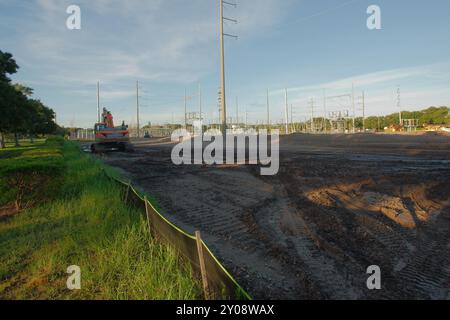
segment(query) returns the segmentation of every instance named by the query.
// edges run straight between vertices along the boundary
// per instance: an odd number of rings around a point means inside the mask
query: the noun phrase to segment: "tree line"
[[[417,120],[419,128],[425,125],[441,125],[450,124],[450,117],[449,108],[445,106],[440,107],[430,107],[426,109],[418,111],[402,111],[402,119],[413,119]],[[385,116],[371,116],[366,118],[364,122],[366,129],[374,129],[383,130],[383,128],[388,127],[392,125],[399,125],[400,120],[399,119],[400,116],[399,113],[395,113]],[[362,128],[363,124],[363,118],[356,118],[356,127]]]
[[[16,145],[19,146],[19,135],[28,135],[32,140],[35,135],[55,133],[57,127],[55,120],[55,114],[53,110],[43,104],[40,100],[31,98],[33,93],[33,89],[11,81],[10,76],[18,72],[19,67],[11,54],[0,50],[0,109],[1,113],[0,120],[0,148],[5,148],[5,135],[13,135]]]

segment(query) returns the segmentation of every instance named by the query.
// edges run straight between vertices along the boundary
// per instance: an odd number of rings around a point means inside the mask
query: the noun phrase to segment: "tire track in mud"
[[[390,155],[383,160],[383,153],[371,157],[356,153],[349,155],[342,151],[333,153],[334,146],[328,146],[324,153],[319,146],[304,151],[289,144],[281,153],[280,173],[274,177],[261,177],[257,167],[235,167],[174,166],[170,160],[170,148],[162,146],[140,147],[133,157],[112,153],[103,160],[123,169],[136,185],[156,198],[164,213],[173,221],[188,231],[201,230],[206,241],[237,279],[256,298],[283,299],[335,299],[450,298],[448,291],[450,274],[450,243],[448,237],[450,221],[449,197],[443,190],[449,190],[449,168],[442,162],[421,160],[416,163],[412,157],[405,162],[401,156]],[[382,269],[382,291],[368,291],[366,287],[366,267],[377,263]],[[439,148],[438,159],[442,159],[445,150]],[[427,149],[427,157],[432,160],[434,155]]]
[[[343,224],[339,226],[332,236],[326,240],[336,244],[336,239],[346,239],[346,243],[339,244],[347,259],[352,251],[349,244],[355,242],[367,247],[367,252],[358,252],[354,255],[356,259],[367,258],[366,266],[376,263],[380,265],[384,271],[384,277],[389,293],[377,295],[371,294],[365,297],[393,298],[421,298],[428,299],[445,298],[448,294],[448,270],[447,266],[449,254],[446,247],[448,242],[443,233],[437,233],[438,227],[427,222],[419,221],[413,231],[403,228],[396,223],[377,212],[370,210],[364,209],[363,205],[355,203],[360,189],[354,185],[347,189],[343,189],[344,181],[328,182],[325,187],[306,199],[301,199],[306,190],[298,190],[291,186],[302,185],[295,178],[299,176],[291,173],[296,164],[290,164],[291,169],[288,175],[281,175],[286,185],[290,186],[291,197],[298,199],[299,206],[308,205],[308,200],[312,200],[309,216],[315,218],[315,222],[326,224],[315,228],[319,234],[323,234],[329,225],[342,223],[341,219],[336,218],[334,222],[327,217],[328,221],[321,218],[317,220],[318,210],[325,214],[346,216],[353,215],[356,222],[355,226]],[[447,219],[444,214],[448,214],[448,208],[429,199],[423,198],[423,192],[419,192],[420,198],[415,198],[413,192],[409,191],[400,193],[400,199],[411,214],[415,215],[416,208],[444,208],[439,218]],[[384,185],[372,184],[369,189],[382,190],[395,193]],[[345,266],[346,270],[356,269],[347,262]],[[435,177],[430,177],[431,182],[439,179],[439,175]],[[352,231],[346,235],[343,230]],[[324,247],[322,253],[330,250]],[[369,254],[376,251],[382,254]],[[386,180],[381,176],[379,182]],[[444,266],[443,272],[437,271]],[[448,227],[448,221],[442,225]],[[431,216],[434,210],[429,210]],[[361,262],[356,263],[363,267]],[[356,179],[351,179],[353,184]]]

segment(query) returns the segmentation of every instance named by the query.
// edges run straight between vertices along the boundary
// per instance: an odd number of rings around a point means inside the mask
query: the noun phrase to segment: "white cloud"
[[[70,0],[39,0],[27,3],[15,1],[0,0],[0,7],[14,8],[16,14],[0,21],[0,27],[11,28],[13,32],[0,31],[0,36],[6,48],[12,52],[22,68],[16,79],[34,86],[38,95],[41,87],[45,91],[53,91],[52,97],[43,97],[44,101],[57,101],[56,111],[63,114],[77,104],[82,106],[79,112],[91,112],[86,105],[94,102],[96,82],[101,80],[103,100],[113,100],[130,97],[135,93],[121,88],[138,80],[163,84],[184,85],[197,82],[200,78],[217,72],[218,48],[218,2],[201,0],[184,1],[180,0],[131,0],[125,1],[103,0],[80,0],[75,3],[81,7],[82,30],[68,30],[65,23],[68,16],[66,9],[74,2]],[[256,6],[254,0],[240,0],[237,9],[226,8],[227,15],[238,18],[239,24],[229,26],[229,33],[238,33],[242,39],[258,36],[282,19],[291,0],[280,2],[276,0],[260,0]],[[58,119],[64,119],[64,115],[60,115]],[[85,99],[80,102],[73,99]]]
[[[437,106],[450,105],[450,90],[447,89],[450,82],[450,62],[435,64],[379,71],[340,79],[333,81],[307,86],[292,87],[288,88],[289,104],[293,104],[298,120],[311,114],[310,98],[314,99],[315,110],[316,114],[322,116],[324,112],[323,101],[324,92],[328,97],[336,95],[350,95],[353,83],[355,88],[356,112],[358,116],[362,116],[361,91],[365,90],[366,115],[390,114],[397,111],[397,86],[401,87],[401,109],[406,110],[418,110],[432,105]],[[352,110],[350,96],[336,99],[327,99],[327,110]],[[278,96],[284,95],[285,89],[272,90],[271,95]]]
[[[26,14],[34,19],[21,19],[16,27],[24,32],[8,41],[21,49],[16,54],[37,72],[42,73],[41,80],[48,83],[73,85],[77,83],[84,85],[91,84],[97,81],[112,82],[139,78],[155,81],[184,83],[195,82],[201,77],[216,70],[218,17],[217,3],[213,1],[205,4],[204,0],[183,1],[141,0],[117,1],[100,0],[92,1],[78,1],[82,14],[82,31],[70,31],[65,28],[66,8],[72,2],[68,0],[40,0],[28,7]],[[276,22],[282,14],[282,8],[287,5],[281,5],[275,0],[261,0],[256,7],[253,1],[248,0],[241,3],[236,11],[241,19],[238,29],[242,36],[250,37]]]
[[[344,78],[333,81],[308,86],[292,87],[288,88],[289,92],[310,92],[326,90],[333,91],[343,90],[347,91],[352,88],[352,84],[359,87],[368,87],[376,85],[396,82],[400,82],[406,79],[414,78],[422,76],[425,77],[444,79],[444,78],[449,79],[449,73],[440,71],[441,66],[449,67],[448,63],[443,64],[437,64],[387,70],[380,71]],[[271,92],[273,94],[284,94],[284,89],[278,89]]]

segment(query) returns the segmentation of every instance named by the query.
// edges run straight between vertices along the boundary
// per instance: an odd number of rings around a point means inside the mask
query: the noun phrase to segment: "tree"
[[[19,83],[17,83],[13,85],[13,86],[15,90],[20,92],[27,97],[31,97],[33,94],[33,89],[29,87],[23,85]]]
[[[54,121],[55,114],[53,110],[47,107],[39,100],[34,100],[32,99],[28,101],[29,116],[25,119],[27,132],[31,138],[36,134],[47,134],[52,133],[56,131],[57,127]]]
[[[36,134],[46,134],[54,132],[57,127],[54,121],[55,115],[54,111],[44,105],[41,101],[32,99],[33,89],[18,83],[11,85],[10,75],[16,73],[19,68],[11,54],[0,51],[0,111],[2,116],[0,118],[0,147],[5,148],[4,137],[4,133],[13,133],[15,137],[16,145],[19,144],[18,134],[29,134],[31,139]]]
[[[12,57],[12,54],[5,52],[4,52],[0,50],[0,81],[9,83],[11,81],[7,75],[9,74],[10,75],[15,73],[18,71],[19,67],[16,62]]]
[[[0,80],[0,108],[2,115],[0,118],[0,133],[1,131],[2,148],[4,148],[4,133],[15,133],[16,143],[18,145],[18,133],[22,132],[26,124],[25,118],[29,115],[27,108],[28,98],[8,83],[2,82]]]
[[[0,148],[5,148],[4,136],[5,132],[8,132],[4,128],[8,126],[9,119],[11,115],[11,101],[15,100],[16,96],[10,85],[10,78],[7,76],[16,73],[19,67],[15,61],[10,53],[5,53],[0,50],[0,111],[2,115],[0,118]]]

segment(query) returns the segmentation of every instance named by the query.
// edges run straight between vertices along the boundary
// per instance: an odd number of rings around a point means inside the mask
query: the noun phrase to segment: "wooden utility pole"
[[[236,125],[239,125],[239,101],[237,95],[236,98]]]
[[[328,132],[327,131],[327,111],[326,102],[327,98],[326,97],[326,92],[324,88],[323,93],[323,104],[324,112],[323,129],[324,133]]]
[[[136,108],[137,116],[136,114],[137,120],[137,137],[140,138],[140,123],[139,106],[139,83],[140,82],[136,81]]]
[[[101,121],[100,104],[100,86],[98,81],[97,84],[97,107],[98,119],[98,123],[102,122]]]
[[[310,103],[311,101],[311,118],[310,129],[311,133],[314,133],[315,132],[314,117],[314,98],[311,98]]]
[[[267,103],[266,101],[267,105],[267,126],[270,131],[270,112],[269,95],[269,89],[267,89]]]
[[[230,3],[223,0],[219,0],[220,2],[220,46],[220,57],[221,65],[220,69],[221,79],[221,88],[220,92],[221,98],[221,106],[220,111],[222,131],[223,137],[225,137],[227,124],[226,100],[225,79],[225,65],[224,44],[224,36],[228,36],[230,37],[237,38],[237,36],[232,35],[224,33],[224,20],[227,20],[236,23],[238,22],[236,20],[224,17],[224,4],[236,7],[236,4]]]
[[[187,129],[187,90],[185,87],[184,102],[184,127],[186,131]]]
[[[293,119],[293,106],[291,103],[290,108],[290,122],[291,132],[295,132],[295,129]]]
[[[353,111],[352,120],[352,125],[353,127],[352,132],[355,133],[355,107],[354,90],[354,85],[352,82],[352,93],[351,97],[352,101],[352,110],[353,108],[352,113]]]
[[[220,110],[221,122],[221,130],[224,137],[226,133],[226,110],[225,79],[225,68],[224,63],[225,65],[224,56],[224,45],[223,20],[224,22],[223,15],[223,0],[220,0],[220,46],[221,68],[221,93],[220,91],[221,97],[221,106]]]
[[[246,108],[245,113],[245,129],[247,129],[248,123],[248,112]]]
[[[285,92],[285,133],[286,135],[289,134],[288,121],[289,114],[288,113],[288,92],[286,87]]]
[[[198,87],[198,95],[199,111],[200,115],[199,116],[199,120],[201,121],[203,120],[202,113],[202,95],[201,86],[199,82]]]
[[[403,126],[402,114],[401,109],[400,86],[399,86],[397,90],[397,107],[399,110],[399,125],[402,126]]]
[[[362,101],[363,117],[363,132],[365,132],[366,131],[365,126],[365,93],[363,90],[362,95]]]

